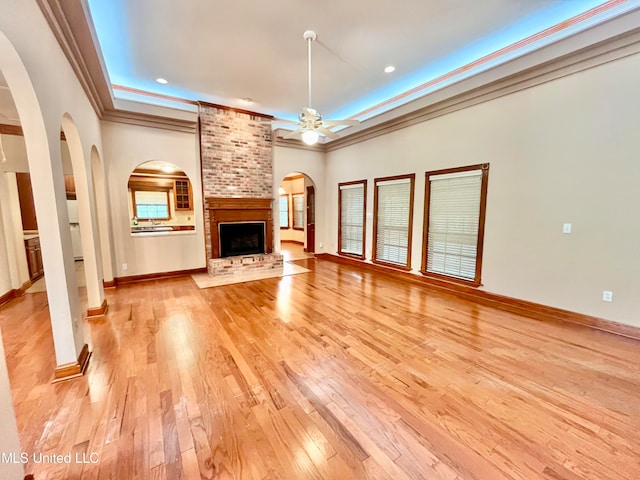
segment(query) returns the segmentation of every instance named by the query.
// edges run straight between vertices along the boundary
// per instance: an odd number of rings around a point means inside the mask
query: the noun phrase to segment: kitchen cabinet
[[[22,221],[23,226],[23,230],[38,230],[32,187],[29,173],[16,173],[18,194]]]
[[[64,175],[65,185],[65,190],[67,199],[76,199],[76,192],[74,175],[70,174],[66,174]]]
[[[39,237],[35,236],[34,237],[28,238],[24,240],[25,244],[30,279],[33,281],[43,275],[44,273]]]
[[[188,211],[193,210],[193,205],[192,194],[190,182],[188,179],[176,179],[174,182],[175,210],[178,211]]]

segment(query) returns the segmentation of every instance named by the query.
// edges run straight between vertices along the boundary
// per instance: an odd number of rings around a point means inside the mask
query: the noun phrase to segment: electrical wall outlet
[[[125,271],[128,269],[128,265],[125,263],[123,263],[122,266],[122,270]]]
[[[570,234],[572,231],[572,224],[568,223],[564,223],[566,224],[563,224],[563,233],[568,234]]]
[[[602,292],[602,300],[606,302],[612,302],[613,300],[613,293],[614,292],[605,290],[605,291]]]

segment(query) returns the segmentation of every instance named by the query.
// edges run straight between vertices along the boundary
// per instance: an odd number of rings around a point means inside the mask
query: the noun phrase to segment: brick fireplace
[[[210,273],[218,268],[227,272],[235,269],[237,265],[254,268],[264,266],[268,268],[283,264],[280,254],[270,258],[273,251],[273,233],[272,202],[273,198],[272,159],[272,136],[270,123],[266,121],[270,116],[207,103],[199,102],[199,129],[203,191],[205,202],[206,247]],[[225,227],[244,223],[264,225],[263,243],[253,250],[254,233],[248,233],[249,237],[234,240],[231,245],[220,244],[220,230],[238,231],[235,227]],[[232,258],[232,254],[250,250],[249,257],[234,262],[221,259],[225,254]]]
[[[209,213],[209,230],[211,234],[211,254],[209,258],[217,258],[230,255],[223,255],[223,249],[221,245],[221,226],[231,224],[245,224],[264,223],[264,251],[255,253],[273,253],[273,225],[271,199],[231,198],[206,198],[206,207]]]

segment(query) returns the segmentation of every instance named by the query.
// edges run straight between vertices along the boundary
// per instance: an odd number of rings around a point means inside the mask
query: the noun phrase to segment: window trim
[[[338,250],[337,254],[353,258],[364,260],[366,255],[366,230],[367,196],[367,180],[361,180],[346,182],[342,182],[338,184]],[[362,183],[363,187],[363,224],[362,228],[363,232],[362,237],[362,254],[360,255],[342,251],[342,191],[341,186],[357,185]]]
[[[281,194],[280,196],[279,194],[279,199],[286,197],[287,199],[287,222],[286,226],[280,225],[280,229],[282,230],[286,230],[290,229],[291,223],[290,214],[290,210],[289,206],[290,206],[289,194]],[[278,204],[279,208],[279,213],[281,213],[280,208],[280,203]],[[280,216],[279,219],[277,220],[280,220]]]
[[[421,274],[427,277],[459,284],[477,287],[482,286],[481,279],[486,211],[486,204],[488,184],[489,163],[485,163],[467,166],[450,168],[425,172],[424,218]],[[473,170],[481,170],[480,210],[478,221],[478,236],[476,250],[476,265],[474,279],[470,280],[442,274],[427,271],[428,239],[429,220],[430,190],[431,185],[430,178],[432,176],[465,172]]]
[[[412,241],[413,223],[415,184],[415,173],[385,177],[374,178],[374,192],[373,243],[372,256],[371,261],[376,264],[407,271],[411,271],[411,261]],[[407,264],[403,266],[398,264],[382,261],[376,259],[377,249],[378,208],[378,183],[405,179],[409,179],[410,183],[410,187],[408,233]]]
[[[162,188],[131,188],[131,194],[134,217],[135,217],[140,221],[144,221],[159,220],[168,221],[172,219],[171,212],[170,190]],[[155,217],[154,218],[140,217],[137,212],[136,195],[137,190],[138,191],[164,192],[167,197],[167,206],[168,216],[159,218]]]
[[[304,231],[305,227],[305,195],[303,191],[299,193],[291,193],[291,203],[292,209],[291,207],[292,218],[291,227],[293,230]],[[302,226],[300,227],[295,226],[295,205],[294,198],[301,197],[302,199]]]

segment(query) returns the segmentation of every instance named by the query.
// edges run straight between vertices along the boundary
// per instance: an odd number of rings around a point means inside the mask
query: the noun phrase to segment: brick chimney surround
[[[205,234],[209,273],[213,275],[254,272],[258,270],[282,267],[282,255],[273,253],[272,182],[272,134],[269,120],[270,116],[207,103],[199,101],[199,130],[203,193],[205,201]],[[219,223],[265,222],[265,254],[253,254],[236,257],[220,258]]]

